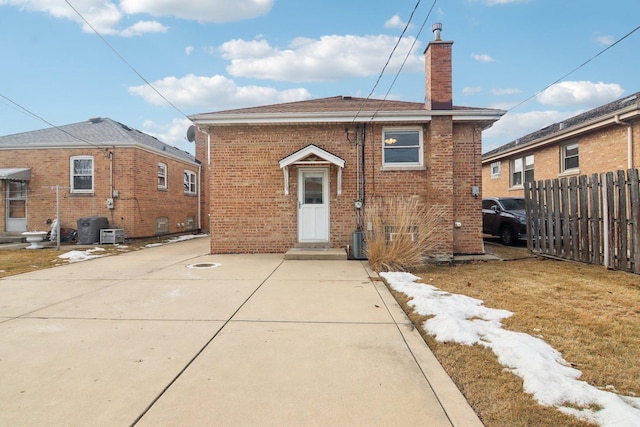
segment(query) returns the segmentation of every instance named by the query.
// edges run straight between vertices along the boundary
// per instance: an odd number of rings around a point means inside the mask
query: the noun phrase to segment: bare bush
[[[365,237],[367,257],[372,268],[378,271],[409,271],[414,270],[424,265],[424,255],[432,252],[436,246],[435,233],[444,211],[444,206],[433,206],[429,207],[421,203],[417,197],[376,197],[367,201],[365,211]]]

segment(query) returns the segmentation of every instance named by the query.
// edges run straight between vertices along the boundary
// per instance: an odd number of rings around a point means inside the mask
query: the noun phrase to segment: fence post
[[[591,187],[591,203],[590,207],[591,215],[591,221],[592,239],[591,239],[593,259],[593,263],[598,264],[602,264],[601,257],[602,251],[600,205],[600,191],[599,189],[600,183],[598,174],[592,174],[590,179]]]
[[[640,190],[638,169],[628,169],[628,179],[630,183],[630,198],[631,220],[631,230],[630,237],[631,241],[629,246],[631,249],[631,260],[632,264],[631,269],[634,273],[640,274]]]
[[[627,249],[628,245],[627,206],[627,187],[626,175],[624,171],[620,170],[617,173],[616,187],[617,191],[617,220],[618,224],[617,231],[616,247],[618,256],[618,268],[625,271],[629,270],[628,250]]]

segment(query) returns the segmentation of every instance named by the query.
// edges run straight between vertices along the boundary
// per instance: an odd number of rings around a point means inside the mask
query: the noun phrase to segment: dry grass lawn
[[[640,276],[627,273],[606,270],[602,267],[540,258],[529,257],[525,248],[506,248],[495,245],[487,245],[487,252],[495,252],[510,260],[432,267],[420,275],[422,282],[431,284],[445,291],[462,294],[483,300],[487,307],[509,310],[515,314],[503,322],[503,328],[542,337],[549,344],[562,353],[564,358],[583,373],[581,379],[592,385],[630,396],[640,396]],[[487,427],[540,426],[581,426],[590,425],[562,414],[555,409],[541,406],[522,390],[522,379],[503,370],[490,350],[482,347],[436,342],[434,338],[422,333],[429,346],[466,397]],[[420,325],[427,319],[413,314],[409,314],[416,325]],[[406,300],[403,294],[393,293],[407,311]]]
[[[92,248],[100,245],[86,246],[80,247],[74,244],[62,245],[60,251],[56,250],[55,247],[46,247],[42,249],[31,250],[25,249],[0,249],[0,278],[22,273],[53,267],[67,263],[67,261],[59,257],[60,255],[73,250],[83,250],[88,247]],[[135,250],[149,243],[156,243],[162,241],[157,238],[125,243],[125,245],[102,245],[104,252],[96,253],[96,255],[110,255]]]

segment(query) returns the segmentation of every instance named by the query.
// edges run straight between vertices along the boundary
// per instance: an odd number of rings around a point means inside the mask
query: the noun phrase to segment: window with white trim
[[[511,160],[511,175],[510,183],[511,187],[515,187],[522,186],[524,182],[530,182],[534,181],[534,156],[532,155],[522,157]]]
[[[184,193],[187,194],[197,194],[196,178],[196,174],[193,172],[185,169],[184,174]]]
[[[492,162],[490,166],[491,173],[491,177],[492,179],[499,178],[501,174],[501,161],[495,161],[497,162]]]
[[[163,163],[158,163],[157,178],[157,188],[162,190],[166,190],[167,188],[167,165]]]
[[[579,146],[578,142],[572,142],[561,147],[561,172],[576,171],[579,169]]]
[[[410,167],[423,166],[423,135],[422,128],[390,128],[383,130],[383,166],[394,167]]]
[[[72,156],[70,159],[70,187],[72,193],[94,193],[94,160],[93,156]]]

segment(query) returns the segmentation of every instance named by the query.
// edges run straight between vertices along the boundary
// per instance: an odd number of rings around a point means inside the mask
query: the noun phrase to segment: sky
[[[415,312],[424,316],[431,316],[423,325],[424,330],[441,342],[451,342],[467,345],[482,345],[493,351],[501,365],[514,374],[522,378],[525,392],[531,394],[536,401],[542,405],[555,407],[562,412],[604,427],[632,427],[640,425],[640,398],[619,395],[611,391],[599,389],[579,379],[582,373],[562,358],[562,354],[545,342],[543,338],[503,329],[500,320],[510,317],[514,313],[484,306],[483,301],[463,295],[445,292],[432,285],[417,282],[419,278],[409,273],[396,272],[380,273],[394,290],[406,294],[410,299],[409,304]]]
[[[433,38],[432,23],[443,23],[442,40],[453,40],[453,102],[459,106],[503,109],[508,113],[491,128],[483,132],[483,153],[546,126],[640,90],[637,75],[640,63],[640,3],[627,0],[393,0],[206,0],[0,0],[0,136],[80,122],[93,117],[109,117],[194,154],[194,146],[185,139],[191,114],[343,95],[418,102],[424,102],[424,49]]]

